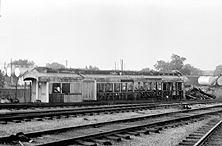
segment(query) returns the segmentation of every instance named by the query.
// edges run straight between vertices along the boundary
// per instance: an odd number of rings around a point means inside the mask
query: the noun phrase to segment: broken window
[[[53,88],[52,93],[61,93],[61,84],[59,83],[53,83],[52,90]]]

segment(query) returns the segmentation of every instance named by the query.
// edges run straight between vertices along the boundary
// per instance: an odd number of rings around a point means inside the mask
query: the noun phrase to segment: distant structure
[[[6,68],[10,68],[11,70],[11,77],[6,76],[6,82],[8,82],[7,86],[8,84],[8,86],[13,85],[17,84],[16,83],[16,79],[17,80],[15,77],[15,69],[18,68],[19,68],[20,72],[20,75],[18,81],[18,85],[22,85],[20,86],[24,85],[23,76],[24,73],[30,71],[36,67],[36,65],[34,64],[27,64],[25,65],[15,64],[9,63],[11,64],[8,64],[4,67]]]
[[[203,73],[203,75],[213,75],[213,72],[215,71],[211,70],[204,70]]]

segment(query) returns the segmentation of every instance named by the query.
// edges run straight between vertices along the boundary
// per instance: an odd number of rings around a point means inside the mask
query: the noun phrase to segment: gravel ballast
[[[143,115],[148,115],[157,114],[177,111],[182,109],[179,108],[171,108],[167,109],[163,109],[149,110],[145,110],[134,112],[117,113],[109,114],[104,114],[98,115],[77,117],[71,118],[66,118],[50,120],[36,121],[27,122],[17,123],[12,122],[7,124],[1,124],[0,127],[0,136],[5,136],[20,132],[26,133],[29,132],[44,130],[57,128],[61,128],[69,126],[76,126],[86,124],[115,120],[126,118],[137,117]],[[204,107],[207,105],[198,105],[198,107]]]
[[[130,140],[124,140],[123,142],[115,143],[114,146],[175,146],[177,145],[190,134],[195,132],[199,128],[205,125],[210,119],[205,120],[201,121],[200,121],[187,125],[179,127],[167,129],[160,131],[160,133],[151,133],[148,135],[135,136],[131,136],[132,139]]]
[[[125,118],[138,117],[142,115],[149,115],[163,113],[169,112],[178,111],[178,109],[159,109],[157,110],[146,110],[134,112],[117,113],[109,114],[103,114],[99,115],[87,116],[68,118],[56,119],[52,120],[34,121],[28,122],[16,123],[12,122],[5,125],[1,124],[0,131],[0,136],[10,135],[16,133],[21,132],[25,133],[30,132],[44,130],[50,129],[59,128],[70,126],[75,126],[93,123],[102,122],[108,121],[121,119]]]

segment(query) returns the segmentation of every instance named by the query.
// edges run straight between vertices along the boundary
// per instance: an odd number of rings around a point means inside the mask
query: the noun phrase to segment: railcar
[[[52,69],[44,67],[38,67],[29,72],[24,74],[24,80],[32,80],[32,90],[31,101],[34,102],[39,101],[49,103],[75,102],[98,101],[115,101],[119,100],[123,101],[128,100],[168,100],[172,99],[177,100],[183,99],[185,95],[184,88],[184,83],[183,76],[179,73],[172,73],[150,72],[129,71],[109,70],[101,70],[97,71],[74,69]]]

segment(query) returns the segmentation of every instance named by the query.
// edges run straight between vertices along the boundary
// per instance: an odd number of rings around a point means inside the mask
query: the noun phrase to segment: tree
[[[186,58],[178,56],[179,55],[172,54],[171,59],[171,61],[170,62],[166,62],[162,60],[158,61],[157,62],[154,66],[156,70],[163,72],[170,72],[174,70],[178,70],[180,72],[185,75],[201,75],[204,73],[201,70],[194,67],[189,64],[185,64],[184,66],[184,61],[186,61]]]
[[[189,64],[185,64],[182,69],[182,73],[185,75],[203,75],[203,71],[197,68],[196,68],[193,66]]]
[[[86,70],[99,70],[99,68],[95,66],[93,67],[91,64],[88,68],[86,65]]]
[[[51,63],[52,64],[48,63],[47,62],[46,67],[55,69],[64,68],[66,67],[62,64],[55,62]]]
[[[173,69],[170,63],[168,62],[166,62],[162,60],[156,62],[158,63],[154,65],[155,69],[162,72],[168,72],[172,70],[173,70]]]
[[[182,71],[183,65],[184,65],[184,61],[186,61],[186,58],[178,56],[178,55],[173,54],[171,57],[172,61],[171,59],[170,66],[171,66],[173,70],[177,70]]]
[[[222,65],[218,65],[217,67],[216,65],[216,68],[213,73],[215,75],[222,75]]]
[[[32,67],[36,66],[34,65],[36,64],[32,61],[28,61],[27,59],[21,60],[23,59],[18,59],[20,60],[16,60],[12,62],[12,65],[19,66],[27,67],[27,68],[31,66]]]
[[[144,68],[140,71],[143,72],[150,72],[150,68]]]

